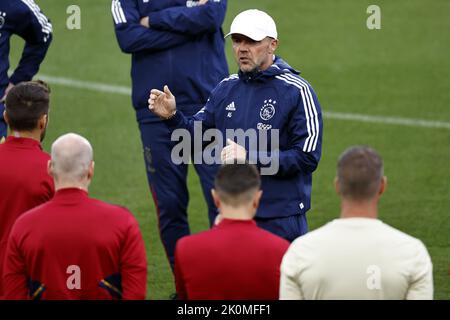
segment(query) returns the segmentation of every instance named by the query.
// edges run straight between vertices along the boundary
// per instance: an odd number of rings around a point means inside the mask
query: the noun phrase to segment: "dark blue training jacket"
[[[261,152],[259,132],[263,130],[268,133],[275,129],[279,129],[279,148],[274,150],[270,155],[279,159],[279,168],[276,174],[262,176],[262,186],[263,194],[257,216],[263,218],[281,217],[304,213],[310,208],[312,173],[317,167],[321,156],[322,138],[322,114],[318,99],[310,84],[298,75],[299,73],[286,64],[282,59],[275,57],[274,62],[267,70],[258,73],[233,75],[221,81],[211,94],[208,102],[194,117],[185,117],[182,112],[178,112],[167,123],[171,129],[182,128],[188,129],[194,138],[194,121],[201,121],[203,131],[214,127],[221,131],[225,141],[227,129],[241,129],[245,131],[252,128],[258,132],[258,149],[252,150],[246,145],[250,161],[253,155]],[[272,150],[269,145],[266,150]]]
[[[16,84],[23,81],[29,81],[38,72],[39,67],[45,56],[48,48],[52,39],[52,26],[50,22],[33,0],[0,0],[0,98],[3,97],[6,88],[9,82]],[[26,42],[19,64],[12,75],[8,78],[10,42],[10,38],[14,33],[23,38]]]
[[[148,110],[149,91],[153,88],[161,90],[166,83],[177,98],[177,102],[181,109],[188,113],[192,111],[197,112],[206,102],[209,94],[220,81],[229,74],[224,51],[224,41],[221,26],[224,20],[227,0],[210,0],[204,5],[197,6],[197,2],[181,0],[112,0],[112,13],[116,36],[120,47],[123,52],[132,54],[132,99],[133,105],[137,110],[137,120],[150,121],[161,121]],[[149,17],[150,29],[140,25],[140,19],[145,16]]]

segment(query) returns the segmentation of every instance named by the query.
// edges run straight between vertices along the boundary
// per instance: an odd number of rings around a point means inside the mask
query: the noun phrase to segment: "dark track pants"
[[[171,160],[171,155],[172,147],[177,143],[170,140],[171,133],[166,124],[161,121],[157,122],[147,123],[144,121],[139,122],[145,162],[148,181],[156,208],[159,222],[160,235],[172,268],[174,264],[174,251],[177,240],[190,233],[187,216],[187,208],[189,199],[189,195],[187,185],[187,174],[188,164],[175,165]],[[217,214],[217,210],[212,200],[211,189],[213,188],[214,178],[219,166],[203,165],[194,165],[199,176],[204,196],[207,203],[210,224],[212,224]]]
[[[294,241],[297,238],[307,233],[308,231],[308,225],[307,221],[306,214],[299,214],[286,217],[274,218],[261,218],[255,217],[255,221],[259,227],[275,234],[285,239],[290,242]]]

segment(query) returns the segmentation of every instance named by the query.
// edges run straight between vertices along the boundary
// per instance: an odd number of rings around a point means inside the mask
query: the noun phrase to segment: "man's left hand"
[[[143,17],[142,19],[141,17],[140,24],[141,25],[147,28],[150,28],[149,19],[149,17]]]
[[[234,163],[243,164],[246,162],[246,157],[247,153],[246,149],[242,146],[236,143],[230,139],[227,139],[227,146],[223,148],[223,149],[221,153],[221,159],[223,164],[230,164]]]

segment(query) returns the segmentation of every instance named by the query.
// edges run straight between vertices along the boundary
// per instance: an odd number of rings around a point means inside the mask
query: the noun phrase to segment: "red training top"
[[[51,199],[54,193],[54,186],[52,178],[47,174],[47,163],[50,157],[47,153],[43,152],[39,142],[30,138],[17,138],[10,135],[3,144],[0,144],[0,275],[2,274],[4,256],[7,242],[10,231],[14,223],[19,216],[26,211],[35,207]],[[2,296],[2,282],[0,276],[0,297]]]
[[[180,299],[188,299],[203,300],[210,299],[225,300],[246,299],[277,300],[279,296],[280,266],[284,254],[288,248],[289,242],[258,227],[253,220],[238,220],[224,219],[219,225],[208,231],[182,238],[177,243],[175,254],[175,272],[177,292]]]
[[[144,299],[146,294],[147,263],[144,243],[136,220],[130,212],[124,208],[105,203],[101,201],[89,198],[85,191],[73,187],[57,191],[52,200],[23,214],[16,222],[11,232],[6,253],[4,273],[4,298],[12,299]]]

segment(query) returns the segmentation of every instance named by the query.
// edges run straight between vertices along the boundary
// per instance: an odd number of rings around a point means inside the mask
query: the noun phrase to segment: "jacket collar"
[[[65,188],[57,190],[53,199],[55,201],[65,203],[77,203],[80,201],[88,198],[88,193],[84,190],[77,188]]]
[[[256,226],[256,222],[252,219],[246,220],[233,219],[225,218],[216,226],[221,227],[225,227],[233,225],[243,225],[252,226]]]
[[[31,138],[18,137],[12,136],[8,136],[5,141],[5,144],[16,147],[21,148],[28,149],[39,148],[41,151],[42,149],[41,143]]]

